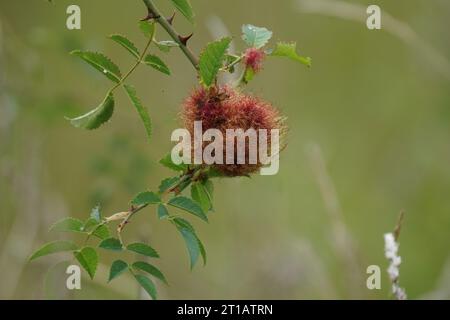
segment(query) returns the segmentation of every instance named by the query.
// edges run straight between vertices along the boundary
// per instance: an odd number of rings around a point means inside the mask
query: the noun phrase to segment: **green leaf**
[[[100,208],[101,207],[97,206],[95,207],[91,210],[90,217],[91,218],[97,221],[98,222],[100,222],[102,217],[101,216]]]
[[[193,23],[194,21],[194,15],[192,7],[189,1],[190,0],[171,0],[172,4],[187,18],[189,22]]]
[[[188,229],[184,228],[178,228],[178,229],[182,236],[185,242],[186,246],[187,247],[190,259],[190,268],[193,269],[198,259],[200,252],[200,247],[196,238],[195,234]]]
[[[125,262],[121,260],[117,260],[113,262],[111,266],[110,271],[108,282],[109,282],[116,278],[128,269],[128,264]]]
[[[204,186],[206,190],[211,203],[212,204],[214,197],[213,192],[214,194],[214,186],[212,181],[208,179],[202,183]]]
[[[133,243],[127,246],[127,250],[132,251],[145,256],[157,258],[159,257],[159,254],[151,247],[146,244],[142,243]]]
[[[209,179],[207,180],[202,182],[209,200],[210,206],[209,210],[212,211],[214,211],[214,207],[213,203],[214,199],[214,187],[213,182]]]
[[[48,243],[43,246],[39,249],[33,253],[29,259],[29,261],[31,261],[37,258],[51,254],[60,252],[77,250],[78,248],[75,243],[74,243],[70,241],[53,241],[55,242]]]
[[[140,58],[140,54],[139,51],[133,43],[127,38],[126,37],[119,34],[114,34],[109,37],[111,39],[120,45],[132,54],[135,58],[139,59]]]
[[[136,91],[134,87],[130,85],[124,85],[124,87],[131,101],[137,110],[146,130],[148,138],[150,139],[152,135],[152,122],[147,109],[143,106],[141,102],[137,96]]]
[[[196,234],[194,229],[190,223],[184,219],[178,218],[174,218],[173,222],[182,236],[184,240],[189,254],[190,260],[190,267],[192,270],[198,260],[199,255],[202,255],[203,260],[206,265],[206,253],[202,243],[201,243]]]
[[[168,204],[172,206],[186,211],[198,217],[207,222],[208,220],[207,216],[206,215],[198,203],[189,198],[181,196],[179,196],[169,200]]]
[[[169,214],[168,210],[166,206],[162,204],[159,204],[157,211],[158,213],[158,217],[161,221],[162,220],[169,218]]]
[[[89,232],[93,230],[94,228],[94,227],[98,226],[99,222],[94,218],[89,217],[84,223],[83,228],[82,227],[83,232]]]
[[[203,244],[198,237],[197,235],[196,237],[198,242],[201,255],[203,260],[203,264],[206,265],[207,261],[207,258],[206,251]]]
[[[174,177],[170,178],[167,178],[161,181],[159,188],[159,193],[163,193],[168,190],[176,186],[180,179],[180,177]]]
[[[188,166],[187,165],[183,163],[179,164],[175,164],[172,160],[171,153],[169,153],[167,154],[161,159],[160,159],[159,163],[168,168],[175,171],[180,172],[181,170],[181,172],[186,170]]]
[[[175,47],[179,47],[179,45],[177,42],[170,40],[165,40],[163,41],[154,41],[155,45],[157,46],[159,50],[166,53],[169,52],[171,48]]]
[[[248,46],[256,48],[261,48],[267,44],[267,43],[271,38],[273,34],[271,31],[263,27],[258,27],[248,24],[242,26],[242,31],[243,35],[242,36],[243,40],[247,43]]]
[[[113,113],[114,109],[114,96],[110,92],[100,105],[96,108],[85,114],[75,118],[69,119],[72,125],[78,128],[82,128],[90,130],[99,128],[103,124],[107,122],[111,117]]]
[[[157,278],[166,284],[168,284],[168,283],[165,277],[161,271],[159,269],[152,265],[148,263],[142,261],[138,261],[138,262],[133,263],[132,267],[135,269],[137,269],[148,273],[153,276]]]
[[[204,212],[208,212],[211,208],[211,203],[210,199],[208,195],[208,192],[205,187],[201,182],[196,182],[191,185],[191,195],[192,199],[196,201],[201,207]]]
[[[115,64],[107,57],[100,53],[87,51],[75,50],[71,52],[71,54],[79,57],[103,74],[107,77],[114,82],[119,83],[122,76],[119,67]]]
[[[200,247],[198,239],[195,233],[194,229],[190,223],[183,219],[175,218],[173,221],[177,229],[180,233],[183,238],[187,248],[189,255],[190,265],[191,269],[193,269],[198,260],[200,253]]]
[[[139,27],[142,32],[143,32],[144,36],[150,39],[153,39],[154,34],[155,30],[155,27],[153,22],[146,20],[139,22]]]
[[[255,74],[254,70],[250,67],[246,68],[243,81],[245,82],[243,83],[248,83],[253,79]]]
[[[227,50],[231,42],[231,37],[226,37],[214,42],[209,43],[203,51],[200,56],[199,65],[199,70],[201,79],[204,84],[209,87],[213,84],[226,56]]]
[[[137,206],[151,204],[156,204],[161,202],[161,199],[156,193],[147,191],[148,192],[142,192],[137,195],[131,202],[132,204]]]
[[[111,234],[110,235],[110,231],[107,225],[102,225],[97,227],[96,228],[92,234],[102,240],[110,238]]]
[[[114,238],[108,238],[104,240],[99,244],[99,247],[107,250],[120,251],[123,249],[121,242],[118,239]]]
[[[294,42],[289,43],[285,42],[278,42],[276,48],[271,52],[270,53],[271,56],[286,57],[295,61],[297,61],[307,66],[307,67],[311,67],[312,61],[313,60],[309,57],[304,57],[299,55],[296,51],[296,43]]]
[[[182,181],[176,186],[175,191],[174,189],[176,195],[178,195],[184,191],[192,182],[192,180],[189,176],[188,178],[184,178],[183,181]]]
[[[83,232],[83,223],[81,220],[74,218],[68,217],[70,218],[65,218],[61,220],[60,220],[51,226],[50,231],[69,232]]]
[[[136,274],[134,274],[134,276],[137,281],[152,298],[154,300],[158,299],[157,298],[157,295],[156,288],[153,282],[147,277],[142,275]]]
[[[80,250],[81,251],[73,252],[75,257],[81,265],[88,273],[91,279],[93,279],[97,268],[98,262],[98,256],[94,248],[90,247],[85,247]]]
[[[167,75],[170,75],[171,73],[169,69],[165,63],[157,56],[149,54],[145,57],[144,62],[144,63],[163,73]]]

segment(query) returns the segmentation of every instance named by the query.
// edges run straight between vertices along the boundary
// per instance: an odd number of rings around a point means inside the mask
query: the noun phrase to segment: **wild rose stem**
[[[163,17],[158,9],[154,4],[152,0],[143,0],[143,1],[147,8],[149,13],[148,19],[153,19],[163,27],[170,36],[179,46],[182,51],[192,64],[196,70],[198,66],[199,62],[198,59],[190,49],[186,45],[182,40],[182,36],[176,31],[168,20],[164,17]]]
[[[132,207],[128,212],[119,213],[108,217],[91,232],[86,239],[85,242],[87,242],[92,234],[102,225],[107,224],[113,221],[122,220],[117,228],[117,234],[120,242],[123,246],[123,242],[121,234],[126,225],[134,215],[140,211],[148,206],[150,204],[145,204],[136,207]],[[175,192],[177,187],[183,182],[187,179],[191,179],[199,172],[204,168],[201,165],[200,167],[188,171],[188,172],[184,173],[177,184],[166,191],[160,196],[162,197],[170,193]],[[110,219],[117,215],[121,216],[117,219]],[[123,213],[125,215],[122,217]]]

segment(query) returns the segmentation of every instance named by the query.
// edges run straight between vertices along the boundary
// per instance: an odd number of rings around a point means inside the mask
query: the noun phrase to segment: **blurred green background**
[[[189,271],[188,258],[182,240],[171,225],[158,221],[152,208],[138,214],[123,235],[129,240],[148,240],[162,255],[158,262],[171,286],[157,285],[162,299],[286,299],[337,298],[390,299],[390,289],[383,250],[383,234],[393,230],[400,210],[407,212],[400,237],[401,273],[400,282],[411,298],[450,298],[450,44],[449,39],[450,1],[444,0],[353,1],[335,0],[265,0],[223,1],[191,0],[198,19],[193,27],[179,15],[175,21],[176,28],[186,34],[195,31],[190,45],[197,54],[208,41],[228,33],[234,35],[236,51],[244,48],[240,35],[241,24],[248,23],[273,29],[275,40],[296,40],[301,53],[314,58],[311,70],[283,59],[269,59],[263,71],[247,89],[278,106],[289,119],[289,145],[281,156],[280,172],[274,176],[222,180],[216,182],[215,209],[209,225],[195,224],[208,252],[208,264]],[[130,198],[141,190],[154,189],[170,172],[156,162],[171,149],[170,133],[181,124],[177,119],[180,103],[197,82],[191,65],[177,49],[163,57],[173,72],[171,78],[143,66],[131,78],[153,119],[154,135],[150,144],[138,116],[123,92],[118,91],[116,111],[112,121],[97,131],[89,132],[74,128],[63,118],[83,113],[98,104],[111,84],[94,70],[67,53],[74,49],[98,50],[107,54],[125,70],[132,64],[129,54],[105,37],[113,33],[126,34],[141,48],[144,42],[136,23],[147,12],[141,1],[97,0],[70,1],[56,0],[54,6],[42,0],[0,1],[0,298],[127,299],[147,298],[130,277],[124,277],[107,286],[108,265],[116,255],[101,252],[102,265],[94,282],[83,277],[82,291],[64,290],[66,276],[60,263],[65,255],[50,256],[27,264],[29,254],[47,241],[71,236],[47,233],[50,224],[66,215],[86,219],[92,207],[99,203],[105,216],[125,209]],[[70,31],[65,28],[67,5],[77,3],[82,9],[82,30]],[[369,31],[365,23],[367,5],[381,5],[383,30]],[[373,264],[382,267],[382,290],[366,289],[366,267]],[[168,16],[172,12],[166,0],[155,1]],[[167,39],[161,30],[158,38]]]

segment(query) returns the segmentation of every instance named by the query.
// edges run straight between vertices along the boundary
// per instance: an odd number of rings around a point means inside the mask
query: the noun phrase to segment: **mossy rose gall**
[[[280,146],[280,138],[283,139],[287,129],[284,118],[280,115],[279,111],[269,103],[257,97],[244,93],[237,89],[224,85],[206,89],[202,87],[195,89],[183,103],[181,114],[182,121],[190,136],[198,137],[197,126],[201,123],[201,129],[209,136],[208,132],[217,132],[213,139],[207,137],[203,140],[213,140],[215,145],[212,151],[213,158],[217,159],[213,166],[225,176],[246,176],[258,172],[264,165],[268,165],[274,157],[278,157]],[[191,150],[194,157],[199,144],[206,152],[211,146],[207,141],[196,144],[193,141]],[[222,140],[218,146],[218,135]]]

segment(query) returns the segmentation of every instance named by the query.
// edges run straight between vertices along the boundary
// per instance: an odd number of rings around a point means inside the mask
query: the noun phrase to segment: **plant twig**
[[[400,235],[400,233],[404,218],[405,214],[406,213],[402,210],[400,213],[398,220],[398,221],[394,230],[394,233],[395,241],[398,241],[398,239]]]
[[[154,4],[152,0],[142,0],[148,9],[149,13],[146,19],[153,19],[159,24],[163,27],[170,36],[179,46],[182,51],[192,64],[196,70],[198,67],[198,63],[199,65],[198,59],[190,49],[186,45],[185,41],[183,41],[183,37],[174,29],[169,20],[162,16],[159,10]]]
[[[147,204],[136,207],[132,206],[130,210],[126,216],[118,226],[117,229],[117,234],[122,245],[124,244],[122,239],[121,234],[125,226],[129,223],[132,216],[143,209],[149,205]]]
[[[124,212],[120,212],[106,218],[102,224],[106,224],[115,221],[121,220],[117,228],[117,234],[120,241],[122,245],[124,244],[121,236],[123,231],[125,227],[130,221],[133,216],[140,211],[148,206],[150,204],[145,204],[138,206],[132,206],[129,210]],[[191,183],[196,178],[196,174],[200,172],[204,168],[200,165],[199,167],[192,169],[187,170],[181,177],[177,184],[176,184],[162,194],[161,193],[161,198],[168,194],[173,193],[177,194],[179,192],[178,188],[180,184],[185,182],[186,180],[191,179]]]

